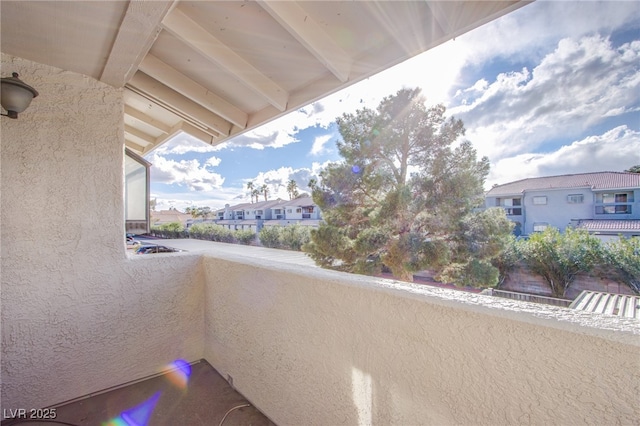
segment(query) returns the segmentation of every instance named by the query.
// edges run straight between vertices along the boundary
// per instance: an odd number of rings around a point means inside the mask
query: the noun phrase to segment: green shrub
[[[253,242],[254,242],[256,238],[256,234],[254,231],[250,230],[238,230],[234,233],[235,238],[240,244],[249,245]]]
[[[189,232],[191,237],[197,239],[209,240],[211,241],[232,243],[235,242],[234,232],[220,225],[207,223],[195,224],[191,226]]]
[[[275,248],[280,248],[280,237],[281,227],[277,226],[264,226],[260,231],[259,236],[260,242],[264,247]]]
[[[567,228],[565,233],[560,233],[557,229],[549,227],[542,232],[534,233],[523,246],[524,261],[531,270],[544,278],[551,289],[554,296],[563,298],[578,273],[590,272],[597,264],[602,262],[602,246],[599,239],[591,235],[585,230]]]
[[[172,222],[159,225],[153,225],[151,228],[151,233],[155,236],[166,238],[187,238],[187,233],[183,225],[179,222]]]
[[[621,237],[619,240],[607,243],[604,247],[603,254],[604,266],[609,267],[613,276],[631,288],[636,294],[640,294],[640,238],[636,237],[626,239]]]
[[[280,246],[287,249],[299,251],[301,250],[303,245],[310,241],[310,232],[308,228],[297,224],[280,228],[279,238]]]

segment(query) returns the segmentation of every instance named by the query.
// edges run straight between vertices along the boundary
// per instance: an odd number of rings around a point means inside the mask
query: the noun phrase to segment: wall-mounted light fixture
[[[11,77],[1,78],[1,88],[0,92],[1,98],[1,106],[9,113],[0,115],[15,119],[18,119],[18,113],[20,113],[27,109],[33,98],[38,97],[38,92],[33,88],[22,81],[18,78],[19,74],[14,72]]]

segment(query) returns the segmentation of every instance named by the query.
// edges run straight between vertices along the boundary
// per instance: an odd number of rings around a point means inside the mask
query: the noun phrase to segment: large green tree
[[[324,223],[316,230],[312,231],[311,240],[304,248],[320,266],[353,272],[374,274],[388,268],[397,278],[410,280],[415,271],[431,267],[443,272],[449,267],[449,273],[443,275],[461,284],[472,283],[465,276],[482,269],[486,285],[495,285],[498,276],[491,264],[494,248],[511,230],[503,211],[488,214],[474,211],[483,204],[483,184],[489,169],[487,158],[478,160],[476,151],[468,141],[461,140],[465,130],[462,121],[445,117],[445,108],[441,105],[427,107],[419,89],[404,89],[382,100],[376,110],[365,108],[338,118],[337,122],[342,139],[337,146],[343,161],[328,165],[320,174],[320,183],[313,182],[313,198],[323,212]],[[483,226],[494,226],[495,234],[489,235],[483,250],[475,249],[469,239],[471,235],[486,235]],[[450,268],[455,265],[455,274]]]
[[[524,247],[524,261],[531,270],[543,277],[549,286],[554,296],[559,297],[565,297],[568,290],[576,278],[577,274],[590,272],[602,259],[602,248],[599,239],[589,234],[587,230],[567,228],[563,234],[556,229],[548,226],[543,232],[537,232],[531,235]]]
[[[620,237],[620,238],[606,245],[603,254],[605,264],[610,266],[614,277],[628,285],[636,294],[640,294],[640,238],[636,237],[628,238]]]

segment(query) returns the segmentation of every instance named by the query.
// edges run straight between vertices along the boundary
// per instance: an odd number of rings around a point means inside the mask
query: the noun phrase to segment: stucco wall
[[[17,120],[1,117],[1,229],[2,409],[37,408],[60,402],[155,373],[177,357],[192,361],[202,357],[203,316],[203,280],[199,256],[185,254],[174,255],[169,263],[163,255],[129,259],[124,247],[123,179],[124,149],[122,92],[84,76],[2,54],[3,77],[14,71],[41,93]]]
[[[234,386],[279,425],[395,424],[479,425],[542,424],[636,424],[640,414],[637,383],[640,379],[640,325],[635,321],[440,289],[403,284],[397,288],[389,281],[313,268],[225,256],[205,257],[207,311],[205,358],[224,375],[232,377]]]

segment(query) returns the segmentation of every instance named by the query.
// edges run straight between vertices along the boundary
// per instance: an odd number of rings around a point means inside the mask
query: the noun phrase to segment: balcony
[[[635,321],[541,305],[320,269],[302,254],[269,249],[190,241],[192,252],[129,257],[118,265],[134,277],[146,272],[152,276],[140,283],[112,282],[99,302],[91,296],[75,303],[46,304],[46,310],[25,312],[6,306],[14,315],[3,316],[3,338],[11,347],[3,358],[3,408],[43,407],[145,376],[175,358],[205,359],[225,377],[232,377],[235,388],[276,424],[514,424],[526,419],[537,424],[600,423],[632,423],[638,414],[634,373],[638,366],[640,325]],[[16,340],[19,332],[28,332],[26,339]]]
[[[179,253],[127,257],[124,247],[125,212],[123,184],[125,133],[123,90],[80,73],[2,53],[2,69],[17,72],[41,94],[18,120],[0,119],[2,135],[1,284],[2,293],[1,402],[3,411],[47,407],[157,374],[178,358],[191,362],[205,359],[251,403],[277,424],[636,424],[639,417],[637,388],[640,353],[640,325],[634,320],[464,293],[318,269],[297,253],[219,244]],[[86,64],[82,55],[71,56],[73,63]],[[70,46],[74,43],[53,43],[50,47]]]

